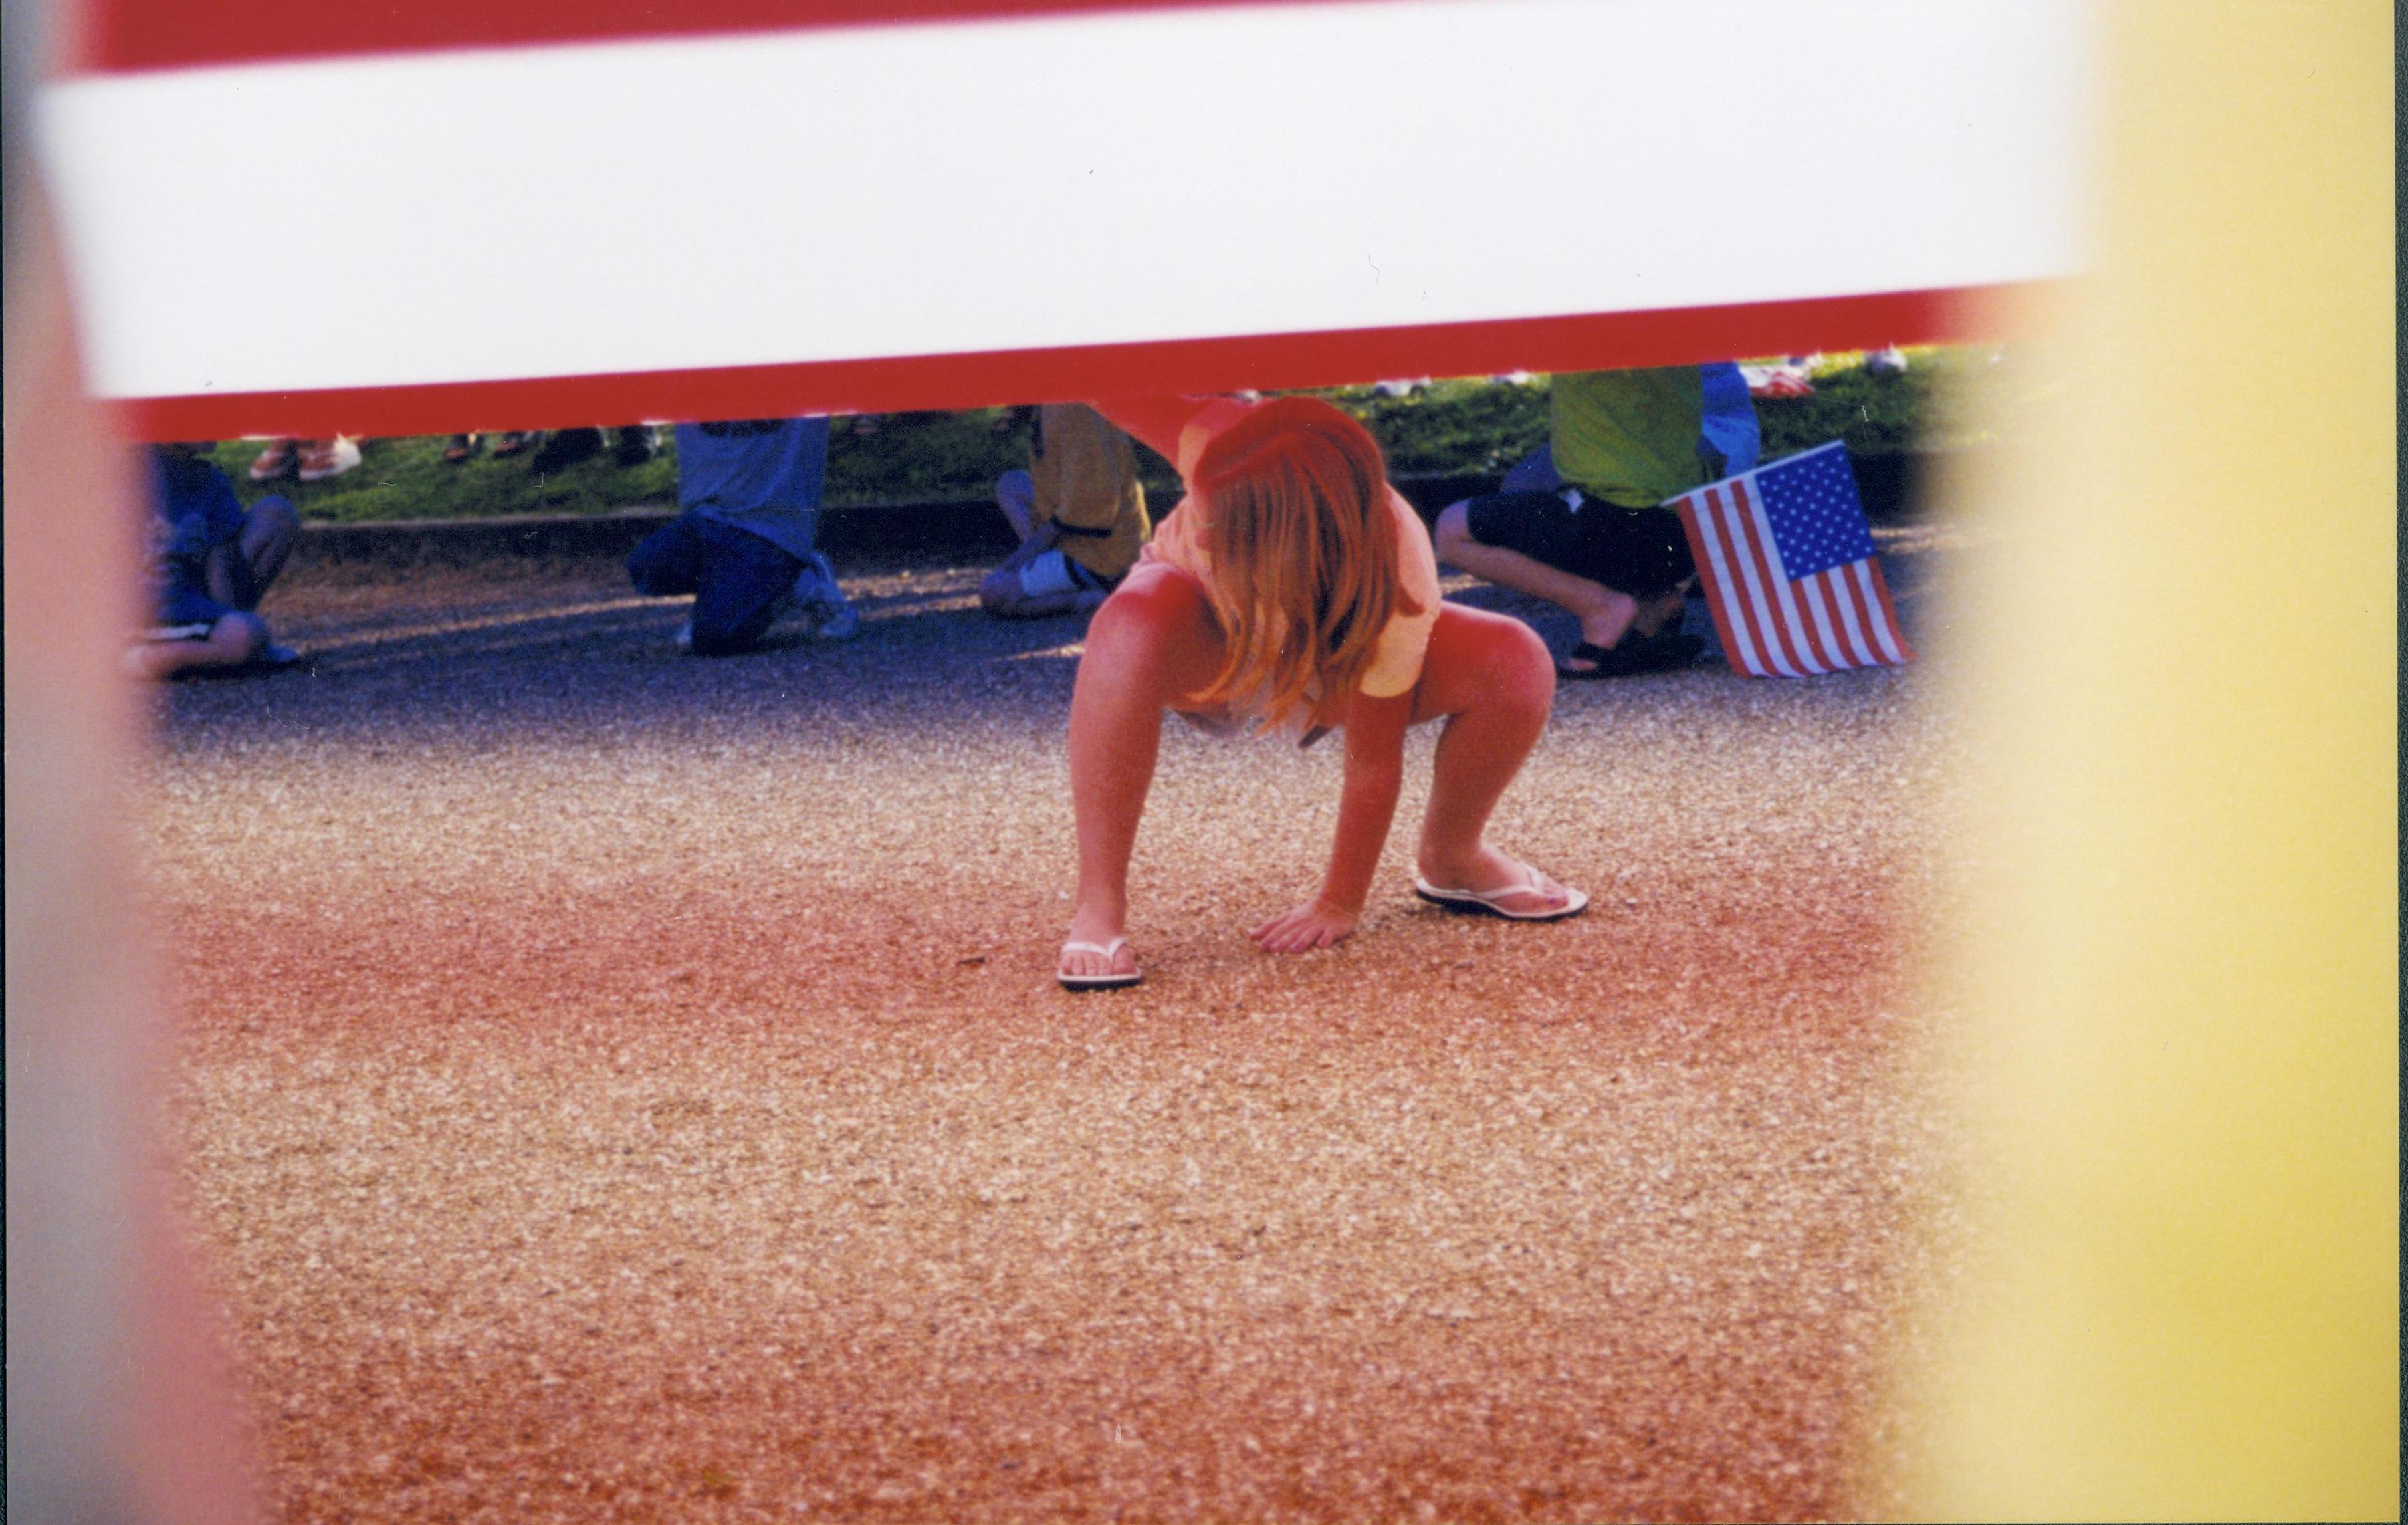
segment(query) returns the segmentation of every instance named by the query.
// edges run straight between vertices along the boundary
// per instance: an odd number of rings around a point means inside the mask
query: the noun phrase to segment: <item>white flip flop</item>
[[[1417,874],[1414,882],[1415,892],[1423,898],[1453,910],[1481,913],[1513,920],[1554,921],[1578,915],[1586,908],[1590,899],[1584,891],[1566,886],[1569,898],[1564,905],[1542,911],[1518,911],[1506,908],[1500,902],[1515,896],[1542,892],[1540,874],[1528,864],[1522,864],[1525,882],[1484,891],[1438,887]]]
[[[1057,980],[1066,990],[1080,991],[1118,989],[1138,985],[1144,978],[1140,971],[1095,975],[1073,975],[1061,973],[1057,965]],[[1071,952],[1095,953],[1109,961],[1129,943],[1125,936],[1118,936],[1106,946],[1081,941],[1064,943],[1061,952],[1066,954]]]

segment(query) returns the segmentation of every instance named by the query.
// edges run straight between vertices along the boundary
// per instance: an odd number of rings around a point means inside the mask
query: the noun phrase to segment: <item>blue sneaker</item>
[[[812,636],[822,640],[839,641],[852,638],[861,628],[858,612],[844,595],[826,555],[814,551],[797,579],[792,596],[810,621]]]

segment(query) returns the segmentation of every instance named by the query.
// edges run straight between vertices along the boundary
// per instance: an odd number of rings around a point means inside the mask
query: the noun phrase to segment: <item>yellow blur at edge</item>
[[[2398,1518],[2399,1509],[2397,764],[2392,16],[2384,4],[2166,1],[2103,7],[2094,275],[2047,314],[2032,356],[2064,366],[2028,457],[1962,489],[1969,520],[2003,525],[2006,542],[1973,601],[1963,661],[1980,812],[1954,1008],[1965,1016],[1978,1148],[1970,1185],[1984,1233],[1915,1397],[1928,1429],[1906,1494],[1919,1513],[1974,1518]]]

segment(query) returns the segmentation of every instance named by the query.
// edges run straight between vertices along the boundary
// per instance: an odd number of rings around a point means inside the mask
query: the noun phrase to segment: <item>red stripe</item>
[[[1888,659],[1882,640],[1885,624],[1895,624],[1885,617],[1885,612],[1867,599],[1851,564],[1843,580],[1846,591],[1856,611],[1873,663],[1885,663]]]
[[[1881,607],[1881,615],[1891,639],[1904,661],[1914,660],[1914,654],[1905,639],[1902,626],[1898,619],[1890,591],[1879,562],[1875,559],[1867,564]]]
[[[116,400],[123,426],[135,438],[216,438],[242,435],[426,435],[470,429],[531,429],[642,420],[695,420],[987,406],[1147,394],[1358,384],[1398,375],[1459,376],[1618,368],[1698,363],[1745,354],[1962,340],[1979,336],[1985,314],[2001,310],[1993,289],[1892,293],[1684,309],[1103,346],[517,380]]]
[[[1898,662],[1909,661],[1913,654],[1904,638],[1903,632],[1888,601],[1877,558],[1852,565],[1850,580],[1852,591],[1867,621],[1868,637],[1873,646],[1876,663],[1893,664],[1887,650],[1894,648],[1899,654]],[[1864,590],[1862,580],[1855,574],[1857,567],[1871,580],[1877,596],[1869,598]]]
[[[1734,514],[1726,491],[1711,487],[1704,495],[1712,519],[1712,528],[1723,550],[1723,574],[1718,581],[1740,643],[1733,649],[1741,654],[1737,666],[1744,675],[1757,677],[1774,676],[1766,662],[1752,605],[1749,600],[1741,562],[1745,550],[1735,535]]]
[[[1823,649],[1823,630],[1813,620],[1813,601],[1806,597],[1806,583],[1814,583],[1810,577],[1789,584],[1789,603],[1796,605],[1799,615],[1799,648],[1827,672],[1834,672],[1850,664],[1845,657],[1833,660],[1829,650]]]
[[[1844,567],[1826,571],[1817,577],[1832,610],[1834,639],[1842,645],[1848,667],[1860,667],[1877,663],[1881,660],[1858,602],[1853,595],[1853,580]]]
[[[652,38],[1002,19],[1093,12],[1199,8],[1241,4],[1309,4],[1317,0],[398,0],[394,3],[323,5],[308,0],[240,0],[210,7],[185,0],[93,0],[83,7],[80,45],[64,50],[69,72],[108,73],[495,47],[632,41]]]
[[[1730,484],[1734,499],[1740,504],[1747,550],[1760,578],[1767,606],[1766,618],[1770,621],[1780,654],[1795,671],[1805,676],[1812,669],[1781,606],[1780,591],[1784,580],[1767,546],[1767,529],[1761,524],[1746,477]]]
[[[1707,593],[1708,606],[1727,663],[1735,672],[1751,677],[1740,655],[1740,648],[1733,633],[1730,612],[1727,609],[1727,593],[1714,570],[1698,516],[1709,510],[1703,492],[1680,499],[1679,516],[1691,549],[1693,561]]]
[[[1816,658],[1833,672],[1856,665],[1856,659],[1847,654],[1847,632],[1840,621],[1840,614],[1830,602],[1830,575],[1819,571],[1805,581],[1813,584],[1813,601],[1806,597],[1806,586],[1799,586],[1794,595],[1799,601],[1799,618],[1806,628],[1806,638],[1813,641]],[[1815,606],[1819,602],[1824,620],[1815,620]],[[1822,624],[1831,624],[1827,637]]]
[[[1736,484],[1727,484],[1707,493],[1714,506],[1715,525],[1725,549],[1726,592],[1745,645],[1754,659],[1744,668],[1755,677],[1782,677],[1774,662],[1775,648],[1748,588],[1745,565],[1753,553],[1743,531],[1747,511],[1734,491]]]
[[[1828,642],[1832,648],[1835,667],[1842,669],[1864,666],[1852,643],[1838,601],[1842,573],[1836,568],[1818,575],[1818,585],[1829,626]]]

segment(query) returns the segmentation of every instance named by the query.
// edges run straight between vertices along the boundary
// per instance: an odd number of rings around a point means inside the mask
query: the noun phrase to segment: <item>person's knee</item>
[[[675,596],[692,591],[691,580],[677,576],[675,552],[655,535],[638,543],[629,554],[626,566],[631,584],[638,594],[649,597]]]
[[[1500,654],[1500,677],[1510,686],[1517,701],[1533,705],[1542,713],[1551,707],[1556,682],[1556,672],[1551,653],[1543,639],[1528,625],[1515,620],[1501,638],[1504,648]]]
[[[1033,475],[1028,470],[1016,468],[1003,473],[996,480],[995,492],[996,503],[1010,512],[1015,507],[1025,511],[1033,507],[1035,497]]]
[[[1544,640],[1527,624],[1518,620],[1498,617],[1483,622],[1478,634],[1476,662],[1481,677],[1481,689],[1498,705],[1519,710],[1534,710],[1542,716],[1551,707],[1556,678],[1553,659]]]
[[[298,509],[289,501],[280,496],[266,496],[255,503],[246,513],[247,538],[265,543],[289,542],[299,534],[301,520]]]
[[[251,614],[238,612],[222,617],[210,634],[210,642],[222,650],[223,662],[237,666],[256,658],[268,643],[268,632],[263,621]]]

